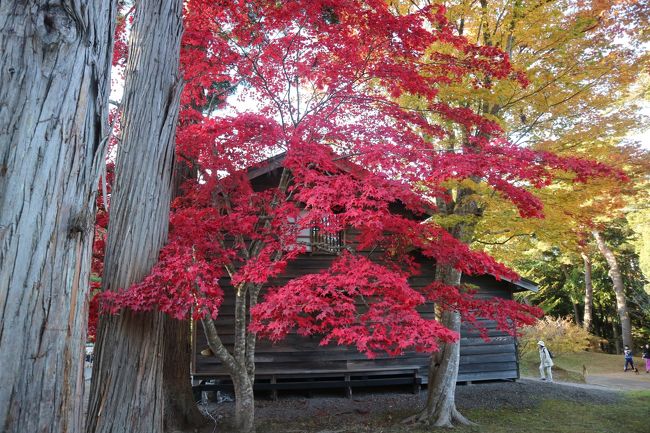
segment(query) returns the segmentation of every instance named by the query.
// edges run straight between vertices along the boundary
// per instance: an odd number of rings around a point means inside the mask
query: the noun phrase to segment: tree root
[[[401,421],[401,424],[405,424],[429,426],[448,428],[452,428],[456,425],[476,426],[477,424],[462,415],[454,406],[449,413],[442,414],[430,413],[426,410],[424,410]]]
[[[452,421],[457,423],[461,425],[473,426],[477,426],[478,424],[470,420],[463,415],[454,407],[452,410]]]

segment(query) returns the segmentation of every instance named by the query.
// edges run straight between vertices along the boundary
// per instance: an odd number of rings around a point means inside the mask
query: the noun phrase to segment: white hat
[[[541,346],[544,346],[544,343],[541,339],[537,344]]]

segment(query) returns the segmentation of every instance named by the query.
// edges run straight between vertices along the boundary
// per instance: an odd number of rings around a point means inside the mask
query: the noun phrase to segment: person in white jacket
[[[540,360],[540,364],[539,368],[541,380],[548,380],[549,382],[553,382],[552,371],[552,367],[554,364],[548,350],[545,346],[544,341],[538,341],[538,345]]]

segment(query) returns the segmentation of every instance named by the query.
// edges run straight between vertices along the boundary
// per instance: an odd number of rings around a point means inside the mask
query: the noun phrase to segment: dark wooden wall
[[[318,337],[307,337],[291,334],[285,339],[275,344],[265,340],[259,340],[256,350],[256,373],[260,377],[280,376],[286,378],[293,376],[300,377],[323,377],[337,373],[372,375],[408,373],[414,372],[426,383],[430,355],[412,352],[396,357],[380,355],[373,359],[369,359],[354,348],[334,345],[320,346]],[[461,331],[461,356],[458,380],[462,382],[519,378],[514,338],[497,329],[493,322],[485,321],[491,340],[487,343],[479,336],[479,332],[464,324]],[[206,338],[199,323],[193,338],[194,355],[192,369],[195,377],[221,377],[227,375],[215,357],[201,355],[201,351],[207,348]],[[334,257],[326,255],[305,255],[288,266],[286,272],[278,283],[308,273],[314,273],[327,268]],[[497,282],[492,276],[463,278],[463,281],[479,287],[478,297],[512,298],[513,284],[503,281]],[[222,306],[217,324],[222,341],[229,346],[233,343],[234,299],[227,296]],[[410,280],[413,287],[424,287],[434,279],[434,265],[420,258],[423,265],[422,274]],[[427,317],[433,317],[432,306],[427,306],[420,312]],[[227,280],[222,282],[227,287]]]
[[[492,321],[482,321],[488,330],[490,341],[486,342],[480,337],[479,332],[466,324],[463,324],[461,331],[461,355],[458,382],[502,379],[514,379],[519,377],[516,344],[516,339],[506,332],[496,329],[496,323]],[[512,299],[513,292],[518,290],[518,286],[506,281],[497,281],[493,276],[485,275],[484,276],[472,277],[463,276],[462,282],[475,286],[478,291],[476,296],[483,299],[494,297]]]

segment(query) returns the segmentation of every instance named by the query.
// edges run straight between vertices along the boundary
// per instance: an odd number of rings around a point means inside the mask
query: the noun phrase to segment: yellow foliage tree
[[[545,344],[554,354],[559,353],[567,353],[585,351],[590,345],[590,334],[582,328],[578,326],[569,318],[555,318],[547,316],[537,321],[534,325],[526,327],[522,330],[522,334],[519,340],[519,347],[522,354],[532,352],[537,349],[537,341],[542,340]]]
[[[639,49],[648,36],[642,30],[648,27],[648,10],[633,0],[452,0],[444,3],[459,34],[478,44],[505,50],[515,68],[525,74],[530,82],[526,88],[505,80],[493,83],[489,89],[473,89],[465,83],[447,87],[440,96],[498,122],[512,143],[562,155],[584,157],[609,162],[620,157],[621,165],[634,164],[633,151],[616,147],[621,138],[641,121],[636,104],[628,96],[635,81],[648,61],[648,54]],[[579,252],[584,243],[585,222],[589,213],[601,213],[606,209],[618,209],[625,203],[618,198],[620,191],[631,187],[606,178],[584,186],[576,183],[568,177],[535,193],[546,206],[547,220],[520,220],[517,211],[506,205],[505,200],[478,179],[448,186],[455,202],[445,208],[473,209],[463,215],[441,213],[437,219],[453,233],[456,228],[477,245],[492,246],[492,252],[505,258],[542,239],[549,243],[561,242],[567,250]],[[406,0],[389,0],[397,13],[429,5],[430,1]],[[428,406],[435,406],[442,397],[430,394]],[[464,141],[464,131],[455,131],[451,140]],[[457,149],[457,144],[440,143],[444,150]],[[418,107],[417,101],[404,101]],[[447,373],[437,370],[436,375]]]

